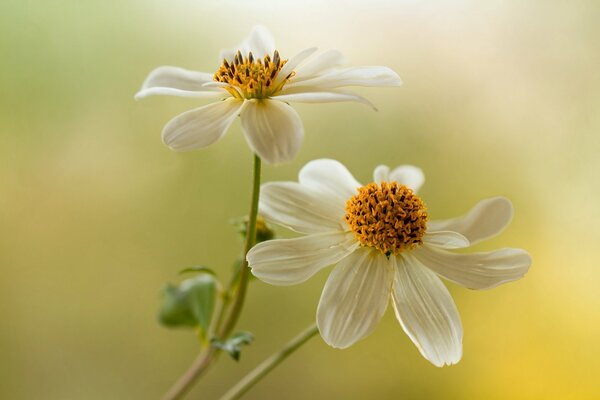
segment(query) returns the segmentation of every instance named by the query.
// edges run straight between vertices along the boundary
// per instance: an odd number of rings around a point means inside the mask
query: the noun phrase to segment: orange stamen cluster
[[[223,60],[223,64],[215,74],[213,79],[217,82],[226,83],[232,85],[226,88],[234,97],[250,99],[255,98],[260,99],[269,97],[281,89],[288,79],[292,77],[295,72],[291,72],[283,79],[277,79],[279,72],[288,60],[281,60],[280,55],[276,49],[272,58],[268,54],[262,59],[255,59],[251,51],[245,58],[239,50],[232,61]]]
[[[413,248],[421,244],[427,226],[428,216],[426,207],[422,200],[409,188],[396,182],[388,183],[384,182],[379,185],[375,183],[371,183],[358,189],[358,194],[349,199],[346,203],[346,211],[345,220],[356,237],[362,245],[376,248],[386,255],[397,254],[405,250]]]

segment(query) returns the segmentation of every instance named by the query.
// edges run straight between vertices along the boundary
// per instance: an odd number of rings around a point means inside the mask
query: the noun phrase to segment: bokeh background
[[[535,261],[526,278],[490,291],[474,292],[449,284],[462,316],[465,331],[463,360],[456,366],[438,369],[422,358],[389,312],[373,335],[346,351],[333,350],[316,337],[249,393],[247,399],[600,399],[600,343],[598,243],[600,236],[600,136],[600,4],[595,1],[300,1],[53,1],[1,0],[0,9],[0,399],[157,399],[193,360],[199,348],[191,332],[165,329],[156,322],[160,289],[166,281],[177,282],[179,269],[196,264],[209,264],[226,278],[241,243],[228,221],[247,212],[252,160],[237,121],[223,141],[205,150],[183,154],[173,153],[160,142],[161,127],[172,117],[203,102],[193,99],[155,97],[136,103],[132,97],[151,68],[167,64],[205,71],[217,70],[219,49],[236,45],[256,22],[270,27],[284,56],[314,45],[342,50],[353,65],[387,65],[398,71],[405,83],[402,88],[359,90],[380,107],[377,113],[359,104],[296,105],[308,133],[300,156],[289,164],[264,168],[264,180],[293,180],[302,165],[313,158],[328,157],[342,161],[365,183],[377,164],[417,164],[427,172],[427,184],[421,192],[435,219],[463,214],[480,199],[495,195],[509,196],[517,209],[514,222],[501,236],[477,246],[481,251],[506,246],[527,248]],[[253,282],[240,328],[254,332],[256,343],[245,349],[239,364],[223,357],[188,398],[215,399],[248,370],[312,321],[327,271],[304,284],[286,289]]]

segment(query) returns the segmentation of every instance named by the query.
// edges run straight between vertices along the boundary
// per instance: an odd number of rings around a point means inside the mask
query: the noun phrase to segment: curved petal
[[[352,175],[345,166],[336,160],[328,159],[319,159],[308,162],[299,172],[299,182],[303,185],[329,194],[336,197],[341,203],[343,208],[345,208],[345,202],[357,193],[357,189],[362,186]]]
[[[247,52],[252,52],[255,57],[263,57],[267,55],[271,55],[272,56],[276,48],[274,39],[268,29],[263,26],[259,25],[253,28],[249,36],[246,40],[247,48]]]
[[[521,249],[506,248],[490,252],[482,252],[466,254],[458,254],[429,246],[424,246],[410,251],[412,255],[428,268],[443,277],[462,286],[473,289],[489,289],[504,283],[518,280],[526,274],[531,264],[531,258],[527,252]]]
[[[397,74],[389,68],[380,66],[367,66],[365,67],[355,67],[340,69],[335,69],[310,79],[296,82],[292,81],[287,84],[289,87],[304,86],[310,86],[322,88],[334,88],[346,86],[386,87],[389,86],[400,86],[402,82]]]
[[[424,173],[420,168],[410,165],[402,165],[390,171],[389,167],[385,165],[378,165],[374,171],[374,180],[376,183],[387,182],[395,182],[408,187],[416,193],[424,183],[425,179]]]
[[[373,104],[365,98],[356,94],[336,92],[332,91],[333,92],[306,92],[287,94],[283,94],[270,97],[273,99],[286,102],[317,103],[339,102],[352,101],[361,103],[369,106],[375,110],[377,110]]]
[[[275,50],[275,41],[268,29],[263,26],[258,25],[253,28],[248,36],[234,49],[222,50],[220,54],[220,62],[224,59],[228,60],[232,60],[239,49],[245,57],[251,51],[256,58],[262,58],[267,55],[271,55],[272,56]]]
[[[415,193],[419,191],[425,180],[424,172],[420,168],[410,165],[402,165],[392,170],[389,174],[389,180],[398,182],[399,184],[404,185],[412,189]],[[435,229],[438,230],[443,230],[441,229]],[[449,229],[443,229],[446,230],[451,230]]]
[[[307,62],[295,69],[296,73],[293,79],[294,82],[298,82],[304,80],[309,79],[315,76],[323,73],[329,70],[342,65],[346,62],[345,58],[340,51],[331,49],[317,55]]]
[[[304,60],[314,53],[318,49],[315,47],[304,49],[304,50],[287,60],[287,61],[277,75],[274,82],[274,86],[275,86],[290,75]]]
[[[241,121],[245,136],[250,146],[262,159],[271,164],[292,160],[300,148],[304,135],[304,131],[301,119],[295,110],[290,106],[280,101],[264,99],[266,100],[249,100],[241,113]]]
[[[337,348],[346,348],[370,334],[378,323],[385,312],[389,301],[394,271],[387,258],[379,252],[366,248],[360,248],[349,256],[343,259],[333,271],[326,282],[317,310],[317,323],[321,335],[326,343]]]
[[[135,96],[136,100],[152,95],[170,95],[186,97],[215,97],[220,95],[227,94],[222,89],[202,86],[206,83],[213,81],[213,75],[208,73],[192,71],[177,67],[169,66],[162,66],[153,70],[148,76],[144,82],[141,89]]]
[[[460,318],[454,302],[447,289],[438,277],[432,272],[422,266],[409,255],[400,257],[392,257],[396,262],[394,286],[392,296],[396,316],[404,330],[414,343],[424,357],[438,367],[457,363],[462,355],[462,341],[463,333]]]
[[[235,118],[243,107],[244,102],[231,98],[214,103],[192,110],[183,113],[174,118],[166,124],[163,129],[162,136],[163,142],[172,149],[178,151],[185,151],[205,147],[219,140],[225,133]]]
[[[511,221],[513,214],[513,210],[512,203],[506,197],[494,197],[479,202],[464,216],[452,219],[441,221],[430,221],[429,225],[429,229],[437,231],[440,230],[447,230],[461,233],[473,244],[494,236],[501,232]]]
[[[431,246],[449,249],[456,249],[468,247],[470,246],[470,241],[462,235],[456,232],[448,231],[439,231],[431,232],[428,230],[423,238],[423,243]]]
[[[375,168],[374,173],[374,182],[380,184],[383,182],[390,182],[389,175],[390,169],[388,166],[384,165],[380,165]]]
[[[247,254],[247,259],[253,274],[264,282],[275,285],[292,285],[304,282],[320,270],[328,266],[336,263],[356,250],[360,246],[351,234],[339,232],[311,235],[293,239],[279,239],[262,242],[254,246]]]
[[[317,187],[307,187],[294,182],[276,182],[264,184],[261,188],[260,212],[267,220],[301,233],[314,233],[346,230],[346,225],[344,221],[345,203]]]

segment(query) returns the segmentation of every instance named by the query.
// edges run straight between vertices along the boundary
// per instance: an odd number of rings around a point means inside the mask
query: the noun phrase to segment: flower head
[[[290,285],[304,282],[321,269],[333,264],[337,264],[326,283],[317,309],[317,322],[322,338],[333,347],[346,348],[371,333],[391,301],[398,321],[424,357],[437,366],[456,364],[462,356],[462,326],[455,304],[438,275],[468,288],[486,289],[521,278],[528,270],[532,259],[525,250],[509,248],[479,253],[455,253],[449,250],[467,247],[497,234],[510,222],[513,212],[511,202],[502,196],[483,200],[462,217],[441,221],[430,221],[425,204],[417,193],[424,181],[421,169],[406,165],[391,170],[383,165],[375,169],[373,182],[363,186],[338,161],[323,159],[310,162],[300,171],[299,182],[276,182],[263,185],[260,212],[269,220],[306,235],[298,238],[266,241],[255,246],[246,256],[253,274],[267,283],[278,285]]]
[[[222,99],[211,104],[185,112],[168,122],[162,132],[163,141],[174,150],[183,151],[206,147],[220,139],[226,132],[236,117],[240,116],[245,137],[252,150],[268,163],[277,163],[290,160],[296,155],[302,142],[304,131],[301,119],[288,102],[320,103],[348,101],[360,102],[372,106],[368,100],[356,94],[340,89],[346,86],[399,86],[401,82],[397,74],[389,68],[376,66],[343,68],[344,58],[340,52],[333,50],[326,51],[311,58],[317,48],[309,48],[290,58],[282,57],[275,47],[274,40],[266,29],[259,26],[234,50],[222,52],[220,65],[214,74],[197,72],[170,66],[159,67],[151,72],[136,95],[136,99],[154,95],[169,95],[185,97]]]

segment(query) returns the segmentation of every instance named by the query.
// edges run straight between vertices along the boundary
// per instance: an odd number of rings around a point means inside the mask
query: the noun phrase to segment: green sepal
[[[205,337],[211,321],[215,305],[216,292],[216,280],[214,276],[207,274],[202,274],[182,281],[177,287],[171,284],[167,284],[163,289],[163,301],[159,313],[159,321],[164,325],[168,327],[184,327],[193,328],[198,327],[202,336]]]
[[[260,243],[264,241],[270,240],[275,238],[275,233],[262,217],[258,214],[256,224],[256,243]],[[238,233],[245,239],[247,234],[248,224],[248,216],[230,220],[230,222],[235,228]]]
[[[250,332],[242,331],[236,333],[223,342],[217,339],[212,339],[212,345],[228,353],[234,360],[239,361],[241,353],[241,347],[244,345],[250,345],[254,338]]]

